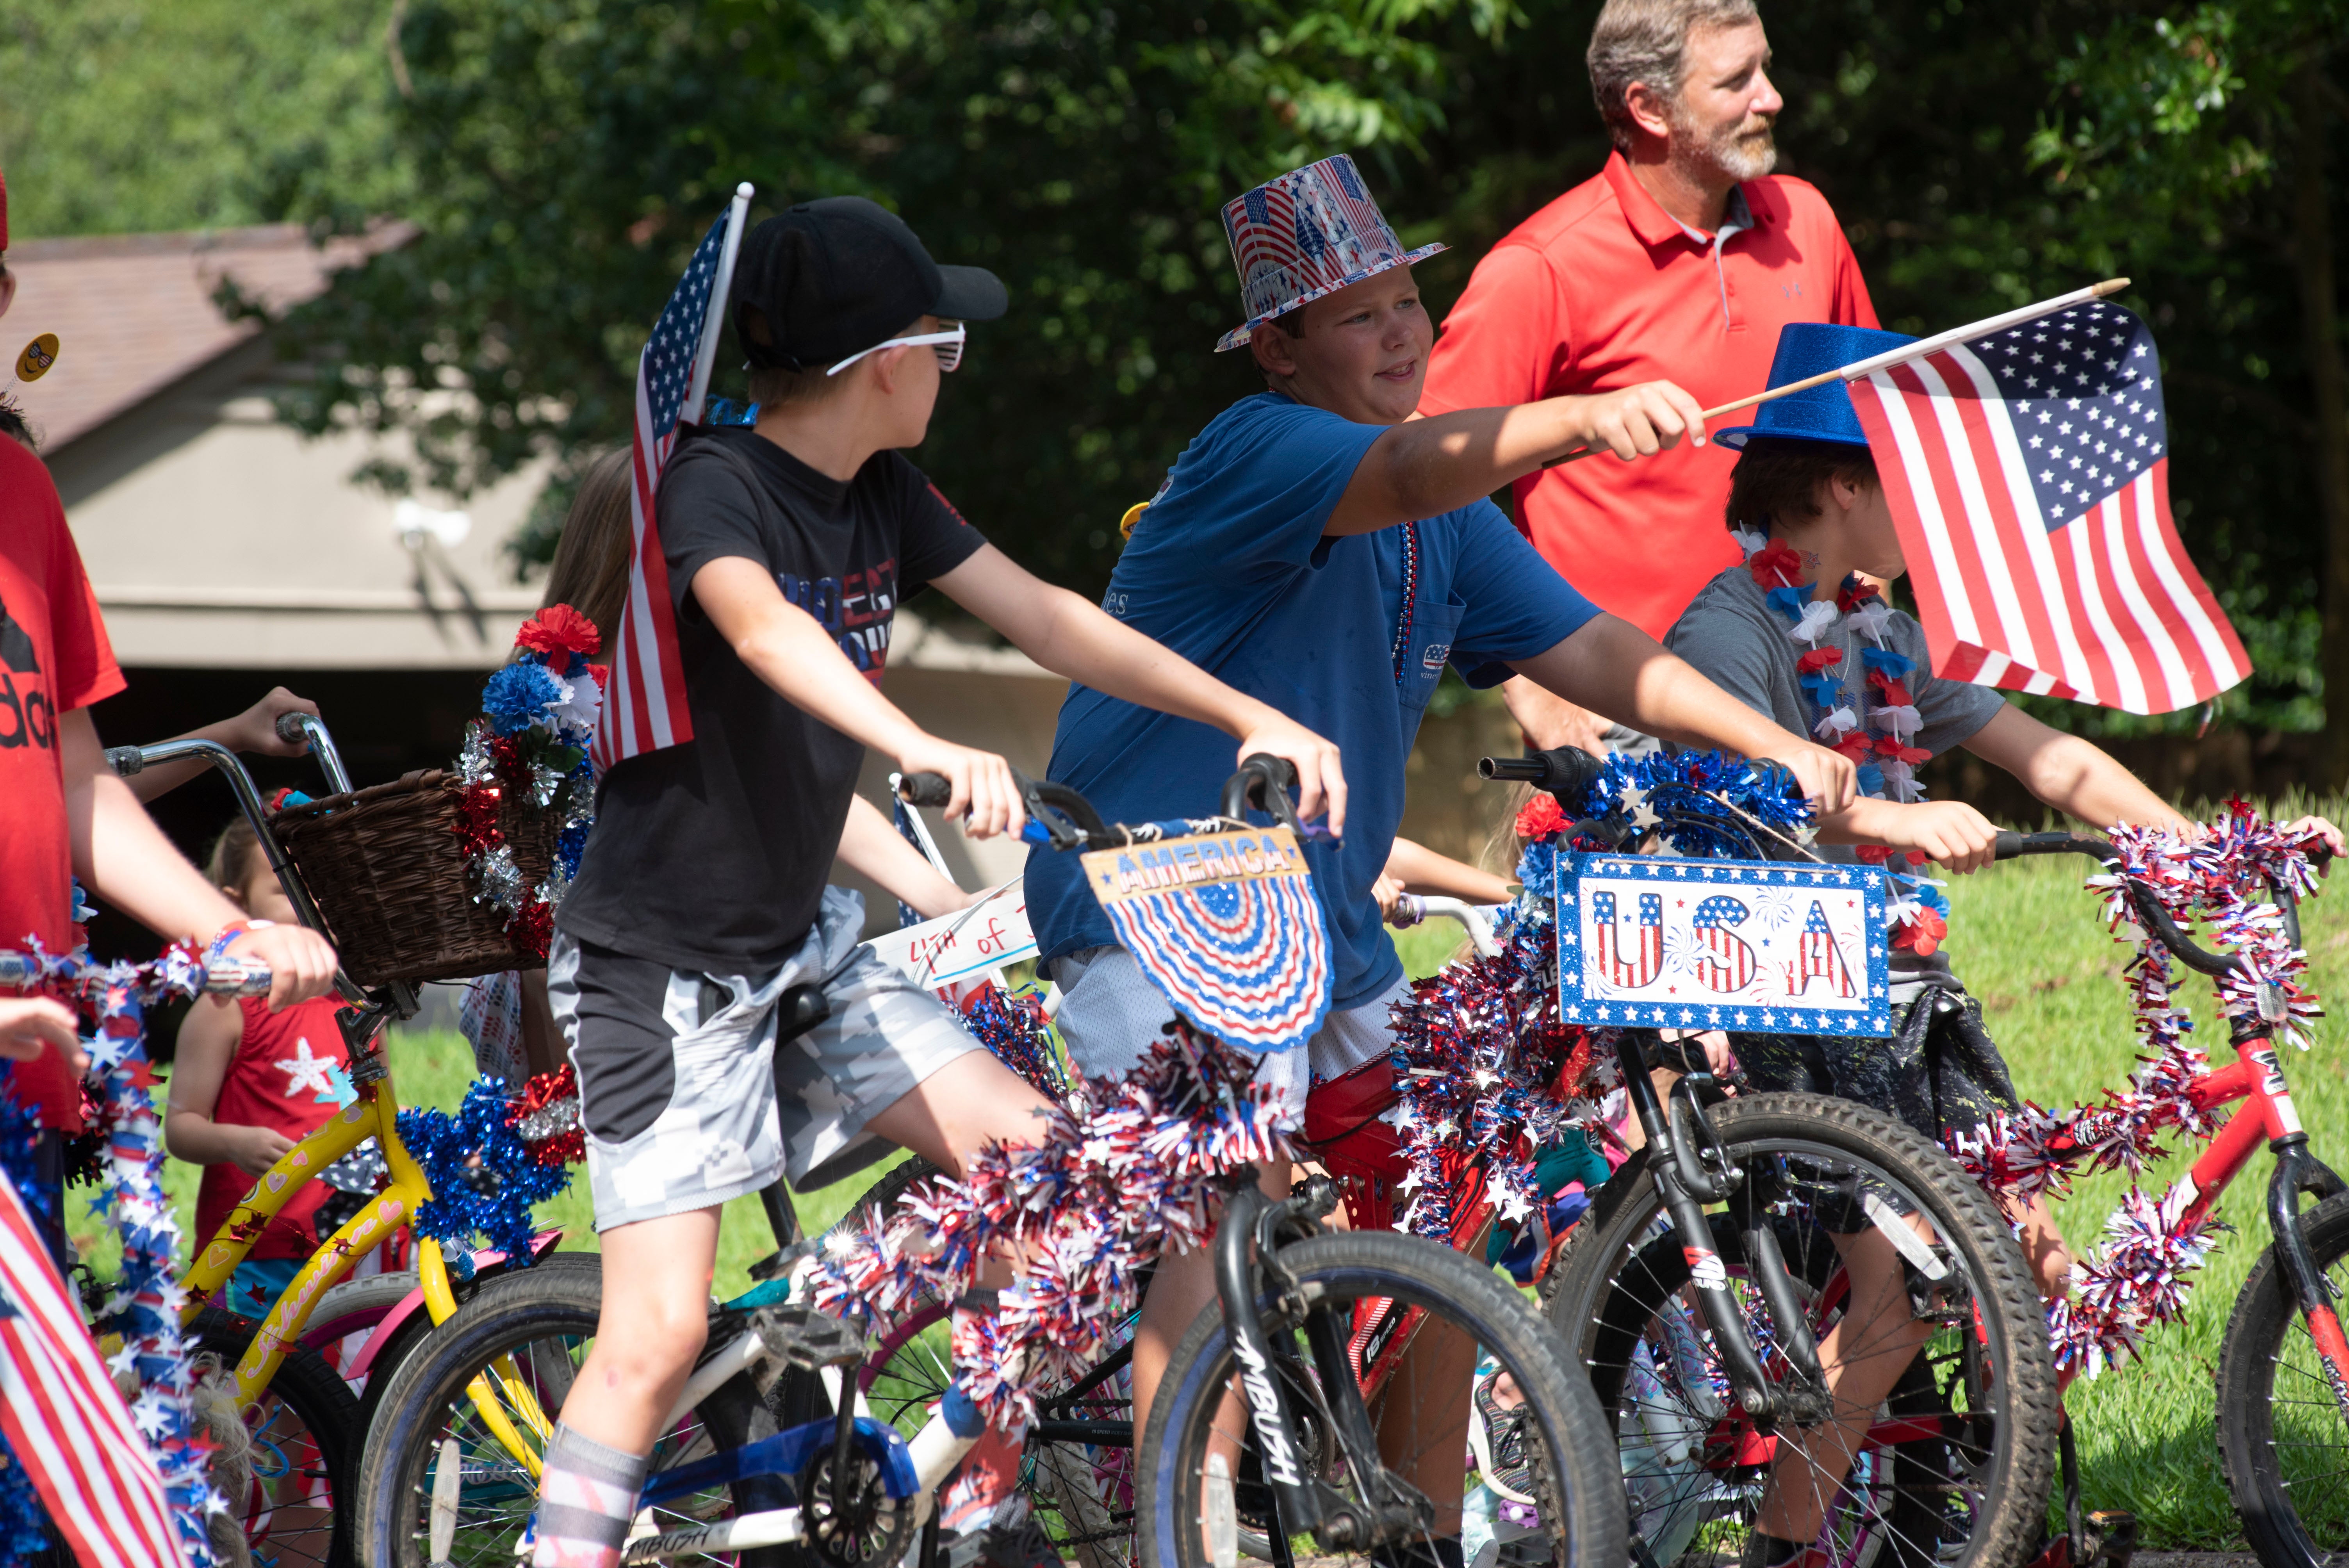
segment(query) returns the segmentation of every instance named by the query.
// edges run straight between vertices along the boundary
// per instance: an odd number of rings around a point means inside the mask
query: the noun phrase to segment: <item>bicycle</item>
[[[1551,1275],[1550,1322],[1587,1369],[1618,1450],[1630,1518],[1632,1561],[1652,1568],[1727,1544],[1770,1503],[1769,1477],[1783,1467],[1782,1495],[1803,1480],[1825,1509],[1816,1544],[1836,1563],[2007,1564],[2036,1542],[2054,1461],[2056,1392],[2043,1315],[2027,1265],[2002,1212],[1941,1150],[1905,1125],[1852,1102],[1807,1094],[1730,1094],[1684,1047],[1674,1057],[1653,1027],[1593,1030],[1612,1056],[1643,1139],[1566,1237]],[[1609,796],[1598,758],[1556,752],[1483,763],[1486,778],[1521,779],[1553,795],[1570,820],[1560,851],[1587,843],[1611,856],[1679,829],[1759,861],[1815,860],[1801,842],[1713,789],[1651,790],[1634,814]],[[1848,1257],[1873,1251],[1868,1278],[1898,1280],[1899,1288],[1857,1302]],[[1687,1069],[1661,1098],[1650,1072],[1665,1062]],[[1886,1388],[1879,1400],[1837,1397],[1852,1380]]]
[[[2023,1183],[2060,1193],[2070,1168],[2118,1169],[2158,1157],[2151,1137],[2174,1127],[2207,1147],[2158,1199],[2133,1191],[2112,1222],[2167,1259],[2168,1290],[2147,1311],[2098,1324],[2087,1294],[2127,1267],[2091,1258],[2075,1275],[2091,1290],[2058,1306],[2056,1326],[2068,1352],[2059,1385],[2067,1388],[2094,1357],[2117,1360],[2144,1331],[2182,1315],[2185,1287],[2176,1279],[2198,1262],[2219,1199],[2264,1142],[2271,1158],[2266,1208],[2271,1240],[2237,1297],[2219,1351],[2214,1405],[2220,1460],[2248,1542],[2267,1568],[2301,1568],[2349,1546],[2349,1488],[2342,1479],[2349,1444],[2349,1355],[2334,1305],[2349,1281],[2349,1188],[2313,1150],[2292,1099],[2277,1044],[2296,1016],[2287,991],[2241,953],[2215,953],[2198,944],[2182,924],[2192,903],[2170,906],[2115,842],[2088,833],[2001,833],[1996,858],[2078,852],[2106,864],[2104,879],[2156,950],[2251,999],[2250,1008],[2230,1008],[2235,1061],[2213,1068],[2181,1040],[2153,1054],[2128,1089],[2108,1093],[2102,1105],[2052,1116],[2032,1106],[1958,1152],[1992,1191],[2015,1191],[2014,1171],[2039,1161]],[[2082,1516],[2068,1423],[2063,1432],[2065,1532],[2053,1540],[2034,1568],[2059,1568],[2105,1556],[2124,1564],[2134,1543],[2133,1520]],[[2302,946],[2293,874],[2267,865],[2259,876],[2290,949]],[[2319,1201],[2303,1213],[2302,1193]]]
[[[215,1234],[195,1250],[180,1283],[187,1298],[182,1326],[233,1369],[235,1397],[255,1438],[257,1496],[245,1501],[248,1533],[270,1538],[281,1551],[338,1565],[352,1562],[347,1511],[336,1505],[357,1458],[354,1436],[365,1431],[364,1404],[320,1350],[356,1332],[376,1329],[361,1365],[378,1377],[415,1347],[429,1326],[452,1315],[478,1269],[493,1274],[508,1261],[488,1253],[470,1256],[453,1271],[437,1241],[418,1238],[414,1275],[388,1303],[391,1286],[364,1281],[319,1316],[336,1283],[369,1251],[392,1238],[433,1192],[397,1130],[400,1106],[381,1045],[388,1023],[414,1016],[419,1005],[414,986],[402,981],[364,989],[338,972],[336,992],[348,1005],[336,1015],[348,1051],[353,1101],[280,1158],[246,1194]],[[318,1247],[262,1320],[206,1305],[233,1275],[266,1223],[305,1184],[370,1138],[378,1140],[390,1181]],[[316,900],[271,830],[259,790],[238,757],[214,741],[185,739],[108,749],[109,766],[126,778],[157,763],[199,757],[222,773],[303,925],[326,931]],[[313,715],[288,712],[277,720],[281,738],[307,743],[333,792],[349,793],[353,786],[326,726]],[[272,1502],[298,1489],[315,1513],[302,1541],[289,1542],[270,1523]],[[541,1262],[574,1267],[556,1253]]]
[[[1141,1447],[1134,1501],[1145,1557],[1167,1564],[1232,1563],[1247,1538],[1272,1562],[1288,1568],[1292,1538],[1311,1535],[1323,1551],[1360,1553],[1427,1533],[1437,1505],[1393,1467],[1463,1448],[1463,1432],[1413,1429],[1418,1390],[1399,1380],[1369,1391],[1351,1336],[1357,1305],[1399,1301],[1456,1330],[1513,1377],[1524,1401],[1504,1460],[1540,1508],[1516,1558],[1595,1564],[1620,1559],[1619,1488],[1599,1459],[1597,1409],[1550,1349],[1538,1319],[1514,1292],[1429,1243],[1392,1234],[1318,1234],[1337,1197],[1326,1181],[1278,1201],[1257,1193],[1253,1163],[1228,1161],[1199,1178],[1223,1208],[1214,1240],[1219,1299],[1183,1340]],[[714,1310],[708,1350],[662,1430],[626,1563],[728,1555],[745,1564],[801,1561],[868,1568],[895,1562],[918,1541],[922,1568],[947,1561],[930,1498],[971,1443],[934,1417],[909,1441],[859,1394],[875,1363],[860,1331],[784,1299],[780,1279]],[[491,1282],[398,1377],[384,1403],[364,1461],[364,1536],[373,1563],[412,1564],[510,1560],[525,1522],[514,1502],[531,1467],[474,1424],[462,1391],[502,1356],[522,1372],[502,1390],[537,1432],[546,1432],[596,1320],[597,1303],[554,1301],[554,1291],[524,1274]],[[1065,787],[1021,780],[1037,835],[1060,850],[1112,847],[1195,830],[1195,823],[1112,827]],[[1219,1115],[1232,1082],[1222,1049],[1175,1025],[1157,1086],[1170,1114]],[[1278,764],[1257,758],[1226,788],[1219,826],[1242,826],[1254,800],[1293,825]],[[1131,1422],[1091,1414],[1031,1434],[1037,1445],[1082,1450],[1133,1446]],[[1125,1353],[1112,1345],[1061,1397],[1080,1401],[1116,1375]],[[1240,1429],[1216,1429],[1235,1377],[1247,1392]],[[1383,1449],[1369,1407],[1382,1395],[1391,1410]]]

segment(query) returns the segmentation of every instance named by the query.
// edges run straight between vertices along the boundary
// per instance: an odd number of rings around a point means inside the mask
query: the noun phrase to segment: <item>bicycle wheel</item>
[[[1773,1470],[1810,1490],[1824,1516],[1816,1543],[1839,1568],[2002,1565],[2020,1561],[2039,1533],[2051,1480],[2059,1402],[2042,1306],[2023,1256],[1997,1207],[1941,1150],[1905,1126],[1849,1101],[1812,1095],[1774,1094],[1739,1098],[1709,1113],[1748,1190],[1708,1212],[1712,1243],[1768,1373],[1783,1384],[1791,1368],[1774,1348],[1780,1334],[1749,1274],[1736,1212],[1749,1198],[1766,1215],[1825,1361],[1838,1385],[1856,1376],[1884,1390],[1868,1408],[1838,1407],[1853,1457],[1845,1467],[1826,1422],[1807,1427],[1782,1466],[1792,1421],[1765,1433],[1741,1413],[1689,1283],[1692,1265],[1643,1159],[1628,1165],[1606,1186],[1558,1261],[1550,1320],[1588,1370],[1618,1450],[1636,1556],[1661,1565],[1735,1548],[1763,1503]],[[1839,1234],[1899,1263],[1871,1231],[1899,1247],[1909,1303],[1854,1318]],[[1922,1220],[1936,1244],[1927,1246],[1904,1214]]]
[[[362,1385],[355,1390],[358,1401],[360,1431],[370,1428],[384,1394],[402,1363],[428,1338],[434,1327],[429,1310],[420,1305],[390,1329],[383,1345],[376,1349]],[[595,1252],[558,1251],[543,1254],[532,1264],[532,1270],[578,1270],[591,1274],[600,1284],[600,1255]],[[520,1271],[499,1264],[463,1283],[451,1281],[452,1294],[460,1307],[492,1279]],[[352,1287],[346,1285],[329,1293],[320,1305],[320,1318],[336,1302],[336,1292]],[[368,1295],[352,1297],[353,1306],[375,1305]],[[416,1278],[412,1273],[400,1276],[412,1287]],[[362,1286],[374,1284],[372,1280],[355,1283]]]
[[[1300,1469],[1359,1504],[1363,1477],[1396,1478],[1414,1486],[1436,1511],[1418,1540],[1396,1544],[1432,1552],[1429,1538],[1454,1533],[1453,1517],[1471,1436],[1471,1406],[1485,1413],[1479,1453],[1493,1457],[1464,1526],[1467,1555],[1477,1561],[1489,1542],[1501,1563],[1617,1568],[1626,1553],[1623,1496],[1595,1400],[1525,1298],[1485,1268],[1433,1243],[1386,1233],[1341,1233],[1307,1239],[1278,1253],[1309,1304],[1307,1319],[1294,1324],[1268,1298],[1262,1321],[1299,1423]],[[1275,1522],[1254,1431],[1231,1391],[1238,1369],[1220,1309],[1211,1306],[1185,1336],[1160,1386],[1139,1460],[1138,1527],[1145,1560],[1156,1568],[1209,1568],[1213,1537],[1269,1536]],[[1354,1357],[1357,1308],[1423,1309],[1409,1360],[1364,1400],[1379,1430],[1379,1454],[1348,1456],[1334,1439],[1307,1338],[1312,1316],[1323,1314]],[[1367,1553],[1330,1553],[1300,1538],[1292,1546],[1316,1562],[1369,1561]]]
[[[253,1483],[245,1496],[229,1498],[231,1511],[240,1518],[257,1561],[267,1559],[285,1568],[305,1563],[347,1568],[353,1563],[356,1537],[351,1501],[356,1495],[353,1438],[357,1429],[356,1400],[331,1365],[315,1350],[297,1347],[282,1360],[269,1384],[243,1417],[252,1448]],[[197,1315],[187,1333],[190,1352],[211,1352],[233,1369],[245,1354],[260,1326],[255,1321],[214,1307]]]
[[[600,1272],[535,1268],[492,1279],[396,1371],[384,1392],[360,1470],[359,1541],[369,1568],[425,1568],[437,1563],[511,1565],[537,1501],[536,1472],[518,1459],[468,1394],[469,1387],[487,1373],[493,1408],[534,1453],[541,1451],[596,1333],[600,1309]],[[652,1453],[653,1473],[775,1432],[772,1416],[749,1378],[738,1375],[663,1436]],[[787,1486],[761,1476],[677,1499],[650,1511],[657,1530],[686,1529],[746,1512],[787,1506]],[[782,1561],[762,1550],[734,1558],[747,1568]]]
[[[2220,1458],[2249,1543],[2266,1568],[2293,1568],[2327,1563],[2333,1553],[2349,1551],[2349,1429],[2299,1307],[2288,1273],[2271,1246],[2262,1253],[2240,1294],[2222,1342],[2216,1386]],[[2338,1304],[2349,1297],[2349,1193],[2325,1200],[2299,1217],[2301,1232]]]

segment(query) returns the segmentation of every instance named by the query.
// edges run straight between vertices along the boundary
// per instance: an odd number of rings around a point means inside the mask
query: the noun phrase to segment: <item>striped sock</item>
[[[650,1457],[626,1453],[582,1436],[560,1422],[545,1451],[538,1509],[533,1568],[617,1568]]]

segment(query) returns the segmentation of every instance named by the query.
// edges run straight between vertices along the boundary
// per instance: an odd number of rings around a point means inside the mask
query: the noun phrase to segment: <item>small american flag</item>
[[[1296,204],[1289,191],[1277,184],[1254,189],[1233,203],[1225,215],[1243,281],[1257,275],[1260,268],[1272,268],[1284,273],[1296,267],[1300,256],[1297,242]]]
[[[1785,966],[1788,973],[1787,995],[1795,999],[1805,995],[1814,979],[1826,979],[1832,994],[1847,999],[1856,995],[1857,990],[1819,902],[1812,902],[1799,943],[1797,962]]]
[[[1387,228],[1382,216],[1362,183],[1350,158],[1332,160],[1332,177],[1328,189],[1349,232],[1353,235],[1378,236]]]
[[[1663,954],[1661,895],[1638,894],[1639,923],[1636,936],[1628,944],[1619,924],[1616,894],[1610,891],[1597,891],[1593,895],[1596,945],[1599,962],[1613,985],[1638,990],[1653,983],[1661,968]]]
[[[1700,984],[1715,992],[1728,993],[1743,991],[1754,979],[1757,965],[1753,947],[1730,928],[1745,923],[1750,913],[1744,903],[1729,895],[1716,894],[1701,902],[1691,923],[1700,950],[1694,956],[1694,975]]]
[[[2168,435],[2155,345],[2144,324],[2129,311],[2097,301],[1871,374],[1851,385],[1853,404],[1877,460],[1913,580],[1936,675],[2147,714],[2188,707],[2242,681],[2251,666],[2230,624],[2179,543],[2167,496]]]
[[[674,604],[656,521],[656,493],[692,382],[699,344],[720,279],[720,262],[730,219],[721,216],[698,248],[641,355],[636,391],[632,513],[633,535],[628,588],[593,754],[600,770],[619,761],[694,738],[675,628]]]
[[[11,1183],[0,1177],[0,1426],[75,1559],[94,1568],[181,1568],[174,1527],[160,1475],[103,1365],[36,1229]]]

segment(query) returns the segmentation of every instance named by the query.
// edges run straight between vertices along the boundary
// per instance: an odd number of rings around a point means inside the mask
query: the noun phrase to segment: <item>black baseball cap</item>
[[[750,366],[792,369],[823,368],[882,343],[925,313],[963,321],[998,320],[1008,310],[1008,291],[994,274],[978,267],[938,265],[903,220],[864,197],[842,196],[803,202],[760,222],[744,240],[732,283],[735,333]],[[747,328],[745,312],[753,309],[764,315],[771,342],[760,345]]]

